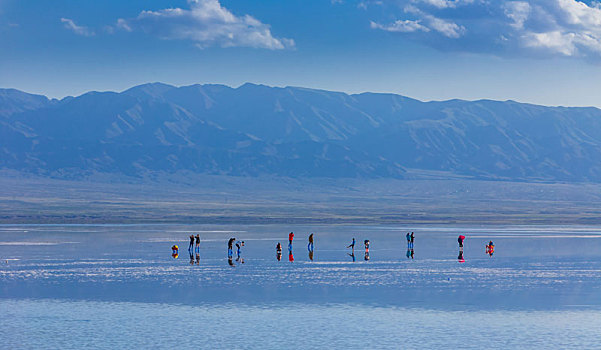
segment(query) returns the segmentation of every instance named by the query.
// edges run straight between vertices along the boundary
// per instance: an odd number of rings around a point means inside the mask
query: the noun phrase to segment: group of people
[[[245,245],[244,241],[239,241],[235,238],[230,238],[228,241],[228,262],[230,266],[235,266],[233,263],[233,247],[235,243],[236,249],[236,262],[243,263],[245,259],[241,258],[241,248]]]
[[[189,236],[190,241],[188,250],[190,254],[190,264],[194,264],[199,265],[200,259],[200,234],[192,235]],[[233,263],[233,247],[236,246],[236,262],[244,263],[244,259],[241,258],[241,249],[245,245],[244,241],[240,241],[233,237],[228,240],[228,261],[231,266],[235,266]],[[407,247],[407,258],[414,259],[414,247],[415,237],[414,232],[406,233]],[[458,258],[459,262],[465,262],[463,254],[464,241],[466,237],[463,234],[458,236],[459,253]],[[293,248],[294,233],[290,232],[288,236],[288,242],[289,262],[294,261]],[[314,244],[314,233],[311,233],[308,238],[308,243],[307,247],[309,254],[309,259],[313,262]],[[494,242],[490,241],[486,245],[486,254],[492,257],[495,251]],[[365,238],[364,243],[365,253],[364,260],[370,260],[369,253],[370,241]],[[356,239],[352,238],[352,243],[346,247],[352,250],[348,255],[355,261],[354,249],[355,250]],[[276,246],[276,257],[279,262],[282,257],[282,246],[279,241]],[[179,249],[177,245],[172,245],[172,258],[178,258],[179,254]],[[193,250],[196,254],[194,257]]]
[[[353,236],[351,244],[346,247],[348,248],[346,249],[351,248],[351,253],[347,253],[353,260],[353,262],[356,261],[355,257],[354,252],[356,241],[354,237]],[[364,260],[368,261],[370,259],[369,252],[370,241],[367,239],[365,240],[364,241],[364,245],[365,249]]]

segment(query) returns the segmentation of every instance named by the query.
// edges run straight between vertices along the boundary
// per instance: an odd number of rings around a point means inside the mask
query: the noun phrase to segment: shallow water
[[[601,341],[596,331],[601,324],[601,228],[579,226],[557,227],[442,227],[276,226],[106,225],[101,226],[0,225],[0,312],[0,338],[8,348],[97,348],[171,346],[195,348],[263,348],[298,347],[409,348],[505,346],[516,347],[596,347]],[[235,237],[246,242],[239,262],[234,251],[231,267],[227,258],[227,238]],[[199,232],[202,239],[199,259],[193,254],[191,262],[187,249],[187,232]],[[415,231],[414,259],[407,258],[406,230]],[[457,233],[465,234],[464,263],[458,261]],[[307,233],[315,231],[315,248],[312,262],[307,251]],[[293,262],[288,261],[287,232],[294,229]],[[497,247],[493,258],[485,254],[485,243],[492,239]],[[346,247],[354,236],[358,240],[353,259]],[[365,261],[363,239],[370,239],[369,261]],[[283,247],[282,261],[276,259],[275,244],[279,241]],[[181,247],[178,259],[171,258],[171,244]]]

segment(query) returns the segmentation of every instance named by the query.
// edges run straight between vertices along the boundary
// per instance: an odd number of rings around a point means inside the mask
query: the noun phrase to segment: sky
[[[236,87],[246,82],[278,86],[299,86],[356,93],[368,91],[395,93],[423,100],[478,99],[514,100],[547,105],[583,106],[601,106],[601,4],[596,1],[557,0],[248,0],[114,0],[96,1],[64,0],[0,0],[0,86],[58,98],[90,91],[120,91],[146,82],[161,82],[179,86],[200,83],[219,83]]]

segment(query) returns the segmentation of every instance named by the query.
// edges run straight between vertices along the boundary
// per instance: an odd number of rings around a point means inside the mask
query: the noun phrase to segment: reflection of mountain
[[[235,89],[219,85],[195,85],[178,88],[158,83],[138,86],[120,93],[93,92],[59,101],[14,90],[0,90],[0,167],[44,174],[75,176],[95,172],[138,175],[157,170],[168,172],[186,170],[199,173],[250,176],[266,175],[326,177],[402,177],[406,169],[428,170],[492,179],[601,181],[601,110],[593,108],[552,108],[511,102],[475,101],[422,102],[397,95],[364,93],[356,95],[292,87],[278,88],[247,84]]]

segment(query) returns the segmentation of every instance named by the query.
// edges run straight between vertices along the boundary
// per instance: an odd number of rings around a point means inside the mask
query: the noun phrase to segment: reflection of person
[[[200,261],[200,256],[197,252],[196,257],[196,265],[199,265]]]
[[[292,251],[293,250],[289,250],[289,261],[292,262],[294,261],[294,257]]]
[[[310,261],[313,261],[314,254],[313,250],[310,250],[309,253],[309,257]]]
[[[235,267],[234,263],[233,262],[233,258],[230,254],[228,257],[228,264],[233,267]]]
[[[192,252],[193,251],[189,251],[190,265],[193,265],[194,263],[194,256]]]
[[[346,253],[350,256],[351,256],[353,262],[357,261],[356,260],[354,253],[354,249],[352,253]]]
[[[312,232],[309,236],[308,250],[311,252],[312,252],[314,248],[314,243],[313,234]]]
[[[365,262],[366,261],[370,260],[369,250],[367,249],[366,249],[364,257]]]
[[[459,251],[458,260],[460,262],[465,262],[465,260],[463,255],[463,253],[464,255],[463,250],[461,250]]]

